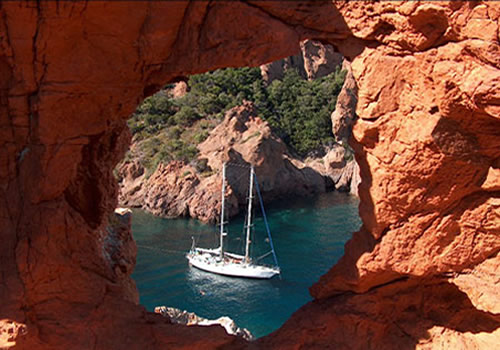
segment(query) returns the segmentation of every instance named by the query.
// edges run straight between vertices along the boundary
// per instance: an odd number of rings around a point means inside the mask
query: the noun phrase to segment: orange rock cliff
[[[14,346],[19,349],[44,349],[277,348],[393,349],[422,348],[459,349],[492,348],[500,343],[499,275],[500,225],[500,58],[499,30],[500,4],[496,2],[378,2],[314,1],[72,2],[1,2],[0,7],[0,191],[0,346]],[[358,85],[357,121],[351,141],[361,170],[360,209],[363,225],[346,246],[344,257],[310,289],[315,300],[299,310],[280,330],[251,344],[229,336],[219,327],[187,327],[169,323],[163,317],[147,313],[137,302],[137,292],[130,277],[136,251],[128,229],[114,228],[119,220],[111,215],[116,204],[117,188],[112,170],[125,152],[130,138],[125,122],[141,99],[180,77],[226,66],[258,65],[297,53],[300,41],[307,38],[329,43],[352,61],[352,71]]]
[[[223,162],[254,165],[264,200],[276,199],[282,196],[303,196],[326,192],[326,177],[289,153],[285,144],[273,133],[268,123],[259,117],[255,105],[247,100],[240,105],[226,111],[223,121],[214,128],[203,142],[198,145],[198,160],[206,160],[205,169],[210,169],[211,174],[204,174],[196,169],[195,165],[176,160],[158,166],[148,179],[146,172],[137,159],[120,164],[117,169],[120,192],[118,197],[120,205],[140,207],[156,215],[167,217],[189,216],[205,222],[215,222],[220,216],[220,198],[221,170]],[[232,216],[237,214],[245,204],[248,191],[248,180],[241,176],[242,169],[229,166],[226,173],[227,185],[225,207],[227,215]]]

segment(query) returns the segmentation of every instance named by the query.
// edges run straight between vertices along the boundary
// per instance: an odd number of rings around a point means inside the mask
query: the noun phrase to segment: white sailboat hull
[[[191,265],[201,270],[226,276],[250,278],[264,279],[268,279],[280,273],[279,268],[272,267],[250,263],[246,263],[241,259],[237,259],[241,256],[234,254],[225,254],[226,258],[223,261],[213,253],[217,252],[217,250],[203,250],[189,252],[186,257]]]

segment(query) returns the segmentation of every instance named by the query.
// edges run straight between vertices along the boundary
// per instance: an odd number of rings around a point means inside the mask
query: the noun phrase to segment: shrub
[[[187,145],[183,143],[176,149],[176,150],[174,154],[176,159],[188,162],[192,161],[196,156],[198,154],[198,150],[195,146],[191,145]]]
[[[209,134],[210,133],[206,130],[203,130],[197,133],[193,136],[193,140],[196,144],[200,144],[201,143],[208,138]]]
[[[243,144],[247,142],[249,140],[256,137],[260,136],[262,134],[258,131],[255,132],[251,135],[240,141],[241,144]]]
[[[202,159],[197,159],[193,160],[194,166],[197,172],[199,173],[203,173],[212,170],[210,166],[208,166],[208,159],[204,158],[200,158]]]

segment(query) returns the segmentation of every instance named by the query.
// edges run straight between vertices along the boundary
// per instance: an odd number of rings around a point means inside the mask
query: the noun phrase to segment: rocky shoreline
[[[201,317],[192,312],[190,312],[171,307],[159,306],[154,308],[155,313],[159,314],[169,319],[173,323],[175,323],[190,326],[208,326],[219,325],[225,329],[228,335],[234,335],[242,338],[248,341],[254,340],[254,338],[250,331],[245,328],[239,328],[232,319],[226,316],[219,317],[218,319],[212,320]]]
[[[297,196],[303,196],[324,193],[335,188],[339,190],[356,194],[355,188],[359,182],[359,169],[354,160],[346,161],[346,149],[337,143],[323,158],[309,159],[303,161],[291,154],[284,143],[271,131],[269,124],[258,117],[255,107],[252,103],[246,102],[241,106],[235,107],[227,112],[224,119],[198,147],[199,155],[195,162],[172,161],[166,164],[160,164],[149,178],[138,161],[126,161],[117,169],[120,188],[119,205],[129,207],[139,207],[156,215],[164,217],[193,217],[205,222],[214,222],[219,217],[221,172],[223,162],[245,166],[254,165],[264,199],[266,201]],[[228,172],[228,187],[226,201],[226,210],[230,216],[236,215],[246,200],[248,169],[242,168],[230,168]]]

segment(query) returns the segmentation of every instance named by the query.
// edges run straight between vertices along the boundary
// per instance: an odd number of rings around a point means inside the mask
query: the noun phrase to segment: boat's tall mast
[[[221,194],[222,192],[221,207],[220,228],[220,256],[222,260],[223,258],[223,252],[224,234],[225,236],[224,227],[224,223],[225,217],[224,213],[225,203],[225,186],[226,168],[226,164],[224,161],[223,165],[222,174],[222,189]]]
[[[253,190],[253,185],[254,169],[253,164],[250,169],[249,193],[248,202],[247,226],[246,227],[246,237],[245,258],[245,262],[249,262],[250,235],[251,231],[252,221],[251,214],[252,216],[252,212]]]

